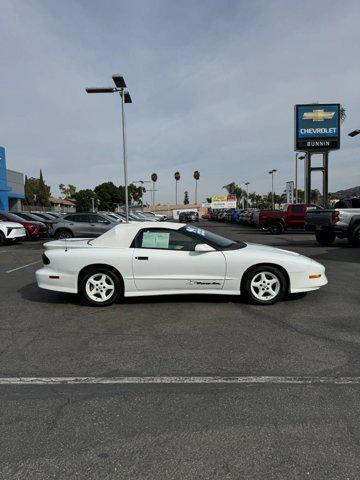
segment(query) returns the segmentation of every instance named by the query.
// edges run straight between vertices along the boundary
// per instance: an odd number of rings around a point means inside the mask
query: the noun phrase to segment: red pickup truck
[[[254,213],[253,217],[253,221],[261,228],[268,231],[273,234],[282,234],[287,228],[298,229],[303,229],[305,226],[306,212],[311,209],[319,209],[320,207],[310,204],[311,205],[303,204],[284,204],[282,210],[260,210]]]

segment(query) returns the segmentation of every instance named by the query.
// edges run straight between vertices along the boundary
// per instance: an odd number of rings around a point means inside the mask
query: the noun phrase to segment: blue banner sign
[[[340,148],[340,104],[313,104],[309,105],[295,105],[295,150],[304,151],[326,151]]]

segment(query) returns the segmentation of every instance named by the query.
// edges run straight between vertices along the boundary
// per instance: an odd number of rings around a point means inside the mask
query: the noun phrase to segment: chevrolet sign
[[[295,105],[295,150],[300,151],[326,151],[340,148],[340,104],[308,104],[306,105]]]

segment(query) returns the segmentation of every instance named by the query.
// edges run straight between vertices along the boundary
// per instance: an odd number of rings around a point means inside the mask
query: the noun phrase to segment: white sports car
[[[327,283],[324,266],[297,253],[260,245],[233,241],[197,227],[177,223],[163,222],[160,227],[151,222],[119,224],[96,239],[72,239],[53,241],[45,244],[46,251],[43,255],[44,266],[35,273],[39,287],[62,292],[79,293],[89,304],[106,306],[123,297],[154,295],[199,293],[203,294],[244,295],[251,303],[272,304],[288,294],[315,290]]]

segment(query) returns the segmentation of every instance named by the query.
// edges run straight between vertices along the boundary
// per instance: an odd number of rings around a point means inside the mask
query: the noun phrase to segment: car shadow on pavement
[[[52,304],[80,304],[80,301],[78,295],[68,293],[52,291],[38,288],[36,281],[32,283],[21,287],[18,291],[23,299],[33,302],[39,303]]]

